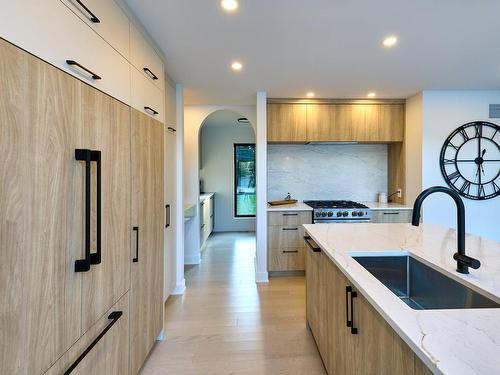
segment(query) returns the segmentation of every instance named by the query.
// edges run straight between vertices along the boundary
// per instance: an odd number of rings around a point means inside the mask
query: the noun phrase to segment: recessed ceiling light
[[[238,61],[234,61],[233,63],[232,61],[231,68],[235,71],[240,71],[243,67],[242,63]]]
[[[373,98],[376,97],[376,93],[375,92],[371,92],[367,94],[368,99],[369,98]]]
[[[313,92],[307,92],[306,96],[310,98],[314,97],[315,95],[315,93]]]
[[[238,1],[236,0],[222,0],[221,3],[221,7],[225,10],[229,12],[233,12],[233,11],[237,10],[238,6]]]
[[[383,46],[387,48],[389,48],[393,47],[398,43],[398,39],[397,36],[393,35],[391,35],[386,37],[385,37],[383,41]]]

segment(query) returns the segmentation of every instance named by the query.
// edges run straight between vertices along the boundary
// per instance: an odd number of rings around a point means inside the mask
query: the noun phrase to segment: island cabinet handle
[[[76,360],[64,373],[64,375],[67,375],[71,373],[86,356],[92,349],[121,317],[124,313],[121,311],[113,311],[108,317],[111,321],[104,329],[94,340]]]
[[[350,299],[351,309],[350,307],[351,314],[350,318],[351,326],[351,334],[356,334],[358,333],[358,329],[354,326],[354,306],[353,299],[357,297],[357,292],[351,290],[350,295]]]
[[[352,287],[350,286],[346,286],[345,299],[346,320],[346,325],[347,327],[351,327],[352,326],[352,322],[349,318],[349,295],[352,291]]]
[[[304,240],[310,249],[314,252],[321,252],[321,248],[316,245],[315,247],[310,241],[312,241],[312,238],[309,236],[304,236]]]

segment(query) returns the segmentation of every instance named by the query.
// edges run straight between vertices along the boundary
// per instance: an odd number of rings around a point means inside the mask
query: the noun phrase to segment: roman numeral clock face
[[[444,178],[450,187],[466,198],[480,200],[489,199],[500,195],[500,126],[487,122],[470,122],[456,129],[446,140],[441,150],[440,161],[441,170]]]

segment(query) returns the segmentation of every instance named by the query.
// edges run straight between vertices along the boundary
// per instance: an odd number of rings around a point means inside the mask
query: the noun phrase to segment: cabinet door
[[[129,264],[130,244],[130,113],[129,107],[89,86],[84,85],[82,99],[83,107],[82,114],[84,129],[85,148],[101,151],[101,263],[92,266],[90,271],[83,274],[83,287],[82,294],[83,304],[82,319],[83,333],[92,325],[129,289],[130,281],[130,268]],[[94,242],[97,237],[97,218],[96,205],[97,171],[96,164],[92,162],[92,238]],[[92,247],[93,253],[95,248],[95,242]]]
[[[305,252],[305,263],[306,285],[306,319],[313,335],[316,338],[318,330],[318,301],[319,297],[318,293],[320,285],[319,284],[319,261],[321,254],[313,251],[311,249],[307,248]]]
[[[284,104],[272,103],[267,105],[267,142],[298,142],[305,143],[307,138],[306,129],[306,104]]]
[[[131,259],[136,257],[137,261],[132,261],[131,304],[131,373],[136,374],[141,367],[163,326],[163,238],[164,216],[163,193],[163,125],[157,121],[133,109],[131,115],[132,137],[132,226],[139,229],[133,232]]]
[[[83,208],[82,203],[84,176],[80,162],[75,161],[75,149],[82,147],[81,138],[82,125],[80,116],[82,84],[68,75],[4,41],[0,39],[0,77],[2,84],[0,99],[0,148],[2,155],[0,162],[0,251],[2,258],[0,265],[0,374],[41,374],[81,336],[81,273],[74,273],[75,261],[83,257]]]
[[[377,210],[373,210],[371,213],[371,222],[376,223],[411,223],[412,210],[387,210],[383,211]]]
[[[62,374],[73,366],[75,366],[71,374],[92,375],[123,375],[129,373],[129,294],[127,293],[115,304],[73,345],[69,349],[44,375],[58,375]],[[85,356],[77,364],[76,362],[85,351],[104,331],[105,333],[101,338]]]
[[[164,104],[163,92],[159,89],[147,78],[142,75],[138,70],[133,67],[130,68],[131,74],[131,104],[134,108],[155,119],[161,122],[164,122]]]

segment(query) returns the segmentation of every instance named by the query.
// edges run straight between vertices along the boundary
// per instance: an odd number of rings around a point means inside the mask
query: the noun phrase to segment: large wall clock
[[[466,198],[478,200],[490,199],[500,195],[500,126],[489,122],[477,121],[462,125],[450,134],[443,145],[440,156],[440,163],[441,171],[445,180],[450,187]]]

